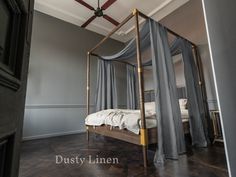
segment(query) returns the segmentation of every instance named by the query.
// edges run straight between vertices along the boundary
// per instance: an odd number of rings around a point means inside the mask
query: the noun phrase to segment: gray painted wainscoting
[[[31,52],[29,71],[25,114],[23,136],[24,140],[54,136],[81,132],[85,131],[84,121],[86,114],[86,52],[90,49],[104,37],[97,34],[41,13],[36,11],[34,17]],[[116,64],[117,73],[118,99],[119,105],[126,105],[126,82],[126,68],[121,64]],[[119,50],[124,44],[114,40],[110,40],[97,52],[106,55]],[[91,83],[92,91],[91,102],[93,105],[96,82],[96,60],[92,60],[91,68],[92,68]]]

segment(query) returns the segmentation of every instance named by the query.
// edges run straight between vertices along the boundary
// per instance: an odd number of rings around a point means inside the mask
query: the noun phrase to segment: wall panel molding
[[[30,105],[26,105],[25,108],[26,109],[47,109],[54,108],[52,109],[61,108],[86,108],[86,104],[34,104]],[[90,105],[90,107],[94,107],[94,105]]]
[[[64,132],[59,132],[47,134],[37,135],[33,136],[29,136],[23,137],[23,141],[33,140],[47,138],[61,136],[70,135],[84,133],[86,132],[86,129],[82,129],[84,130],[79,130]]]
[[[85,104],[33,104],[31,105],[27,105],[26,104],[25,109],[47,109],[54,108],[52,109],[56,108],[54,109],[59,108],[85,108],[88,106]],[[119,108],[126,108],[126,105],[118,105]],[[91,108],[93,108],[96,106],[94,105],[90,105]]]

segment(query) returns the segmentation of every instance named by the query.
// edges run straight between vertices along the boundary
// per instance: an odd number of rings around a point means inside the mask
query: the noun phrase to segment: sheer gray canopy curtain
[[[192,138],[192,143],[194,146],[201,147],[206,147],[209,141],[208,134],[207,122],[206,121],[203,102],[203,98],[202,98],[200,85],[198,83],[200,80],[198,74],[197,67],[194,58],[192,49],[192,45],[187,41],[181,38],[177,38],[173,43],[171,47],[171,49],[172,53],[181,52],[182,52],[183,61],[184,65],[184,73],[186,82],[187,96],[188,100],[188,104],[190,127],[190,131]]]
[[[127,109],[136,109],[137,107],[137,96],[136,92],[137,94],[136,83],[136,70],[135,66],[133,66],[128,64],[126,65],[127,79]]]
[[[116,82],[116,78],[115,69],[112,61],[101,59],[98,60],[97,77],[97,78],[96,100],[95,101],[96,111],[98,111],[106,109],[118,108],[117,93]],[[127,64],[126,63],[126,68],[127,88],[127,108],[130,109],[136,109],[137,107],[137,100],[136,79],[136,70],[135,66]]]
[[[117,108],[117,92],[116,83],[115,70],[112,61],[108,61],[100,59],[98,61],[97,75],[97,79],[96,98],[95,102],[96,110],[97,111],[108,109]]]

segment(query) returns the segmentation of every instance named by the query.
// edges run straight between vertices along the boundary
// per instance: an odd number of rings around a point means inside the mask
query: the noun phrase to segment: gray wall
[[[221,114],[226,151],[226,154],[228,163],[229,173],[231,177],[236,177],[236,152],[235,154],[236,146],[235,136],[236,134],[236,121],[235,117],[236,99],[235,91],[236,89],[236,62],[235,58],[236,40],[236,34],[235,36],[236,26],[235,14],[236,0],[219,1],[203,0],[205,17],[208,34],[209,46],[211,52],[211,56],[213,68],[214,79],[217,91],[217,96],[219,104],[219,107]]]
[[[85,130],[84,122],[86,110],[86,52],[90,49],[103,38],[102,36],[57,19],[35,11],[33,27],[32,41],[30,61],[26,102],[26,109],[24,122],[23,139],[30,139],[37,138],[74,133],[81,132]],[[119,72],[117,72],[118,77],[118,100],[120,105],[126,105],[126,92],[121,92],[126,88],[125,71],[125,67],[121,67],[120,63],[117,67]],[[109,54],[120,49],[124,45],[121,43],[110,39],[97,53]],[[93,60],[92,65],[92,78],[91,82],[92,86],[92,96],[91,100],[94,101],[94,94],[96,83],[96,60]]]
[[[178,55],[173,57],[174,64],[176,77],[176,82],[178,87],[183,87],[185,86],[184,71],[184,67],[182,61],[181,55]],[[153,82],[153,76],[152,69],[145,69],[144,72],[144,76],[145,90],[152,90],[154,89]]]
[[[144,88],[146,91],[149,90],[153,90],[154,89],[153,80],[153,73],[151,69],[144,69],[144,75],[143,73],[144,81]]]

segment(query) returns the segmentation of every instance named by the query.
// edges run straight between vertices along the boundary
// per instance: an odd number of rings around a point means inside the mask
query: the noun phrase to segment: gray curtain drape
[[[108,60],[112,60],[116,59],[121,60],[125,60],[130,59],[136,55],[136,38],[133,38],[122,50],[115,54],[110,56],[101,56],[102,59]],[[140,30],[140,36],[141,50],[144,50],[150,46],[150,35],[149,26],[148,22],[145,22],[143,26]]]
[[[165,28],[158,23],[150,19],[149,18],[150,34],[152,53],[152,62],[154,82],[154,87],[156,99],[155,98],[158,126],[158,148],[153,162],[159,163],[163,163],[165,158],[178,159],[178,155],[182,153],[186,152],[183,128],[181,117],[180,109],[178,101],[176,84],[174,68],[171,55],[170,48],[168,44],[167,32]]]
[[[136,109],[137,107],[137,97],[136,92],[137,94],[136,85],[136,71],[135,66],[129,65],[127,63],[126,67],[127,73],[127,109]]]
[[[178,51],[182,52],[184,67],[184,74],[185,76],[187,93],[188,101],[189,107],[188,105],[189,115],[190,127],[190,131],[192,138],[192,144],[199,147],[206,147],[208,143],[208,135],[207,124],[205,118],[205,114],[204,110],[203,99],[201,93],[200,85],[198,84],[199,80],[197,68],[194,58],[192,49],[192,45],[187,41],[181,38],[177,38],[173,43],[171,49],[172,53],[174,53]]]
[[[96,111],[107,109],[117,108],[117,94],[116,83],[115,70],[113,65],[111,61],[107,61],[99,59],[98,61],[97,76],[97,83],[96,96],[95,105]]]

